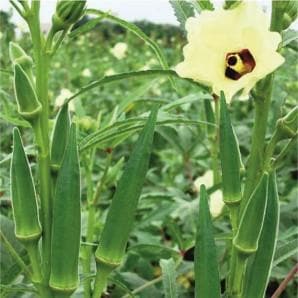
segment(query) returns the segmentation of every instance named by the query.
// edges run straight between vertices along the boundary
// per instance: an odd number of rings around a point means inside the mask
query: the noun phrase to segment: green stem
[[[51,203],[51,178],[50,171],[49,138],[49,133],[48,120],[49,116],[48,105],[48,81],[49,61],[49,57],[45,50],[43,37],[40,30],[39,9],[40,4],[39,1],[33,1],[31,9],[33,15],[28,20],[28,24],[30,29],[36,66],[36,92],[39,100],[42,105],[42,112],[39,119],[34,128],[38,150],[38,163],[39,187],[41,203],[41,218],[43,230],[42,241],[42,254],[43,278],[43,283],[48,284],[50,273],[51,243],[51,212],[52,208]]]
[[[213,176],[213,185],[217,185],[221,182],[220,171],[218,160],[219,148],[219,99],[218,97],[214,95],[214,99],[215,109],[214,108],[215,120],[216,127],[214,130],[214,134],[210,137],[211,153],[212,166]]]
[[[270,168],[271,160],[273,156],[276,146],[276,145],[280,139],[280,137],[278,131],[275,131],[273,135],[266,148],[265,154],[264,169],[270,171]]]
[[[42,284],[42,278],[43,280],[40,264],[40,257],[38,245],[38,241],[33,241],[25,244],[25,247],[28,253],[33,274],[32,275],[32,281],[38,290],[41,296],[42,297],[47,298],[51,298],[52,296],[50,291],[47,286]]]
[[[241,212],[243,211],[246,205],[248,200],[259,180],[261,176],[262,172],[264,168],[265,148],[265,140],[267,125],[269,111],[271,100],[273,77],[273,75],[269,75],[268,77],[264,79],[264,84],[260,85],[261,90],[257,90],[255,100],[255,114],[252,138],[251,152],[250,153],[247,166],[247,174],[243,197],[241,204]]]
[[[100,263],[98,264],[97,265],[97,271],[94,285],[94,289],[93,293],[92,298],[100,298],[107,285],[107,280],[109,275],[113,269],[114,268],[108,265],[109,264]]]
[[[235,257],[231,260],[233,260],[230,275],[229,291],[228,296],[230,298],[241,298],[242,296],[242,292],[244,276],[246,268],[246,266],[247,256],[239,253],[234,246],[232,249],[232,252]]]
[[[11,244],[3,233],[4,232],[0,231],[0,238],[2,241],[4,245],[7,250],[15,260],[16,262],[23,271],[26,276],[30,278],[31,278],[31,273],[28,268],[26,264],[24,263],[22,259],[19,255],[15,250]]]

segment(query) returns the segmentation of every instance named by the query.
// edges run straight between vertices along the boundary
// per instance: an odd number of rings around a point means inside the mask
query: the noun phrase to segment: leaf
[[[214,10],[214,7],[211,1],[209,0],[194,0],[194,5],[196,9],[199,13],[205,10]]]
[[[161,259],[160,262],[161,270],[162,268],[163,286],[164,290],[165,298],[176,298],[178,297],[178,293],[176,285],[176,280],[177,276],[175,268],[175,263],[173,259],[165,260],[167,259]]]
[[[244,281],[244,292],[243,297],[263,298],[265,293],[270,274],[276,245],[279,221],[279,201],[276,183],[276,179],[275,174],[271,174],[269,178],[268,191],[268,200],[261,235],[258,244],[258,248],[256,254],[249,260],[246,275],[247,277]]]
[[[213,298],[220,297],[220,281],[218,267],[217,262],[217,258],[215,242],[213,234],[213,230],[211,218],[208,203],[208,197],[205,186],[203,184],[200,189],[200,194],[199,211],[198,218],[196,239],[195,248],[195,297],[211,297]]]
[[[201,85],[196,82],[186,78],[182,78],[178,76],[176,72],[172,70],[165,70],[158,69],[154,70],[138,71],[133,72],[123,73],[110,76],[105,76],[102,78],[96,81],[94,81],[87,85],[82,87],[79,91],[69,98],[67,99],[65,103],[67,103],[78,96],[96,87],[100,86],[117,81],[122,80],[129,78],[157,76],[171,76],[179,78],[179,79],[187,81],[197,86],[198,87],[199,85],[202,89],[207,90],[207,88],[206,87]]]
[[[185,23],[188,18],[194,16],[194,9],[192,5],[186,1],[184,0],[169,0],[170,4],[174,10],[176,18],[180,24],[181,29],[185,31]]]
[[[160,245],[144,244],[138,244],[130,247],[129,247],[128,251],[132,251],[137,253],[144,257],[152,258],[152,257],[160,259],[177,258],[181,255],[180,254],[179,251],[173,249],[165,246]]]
[[[291,43],[292,42],[298,39],[298,33],[297,31],[292,29],[288,29],[287,31],[282,31],[281,36],[282,34],[282,41],[279,47],[280,48],[285,47]]]
[[[2,243],[0,243],[0,263],[1,271],[0,280],[1,284],[8,284],[15,280],[17,276],[21,273],[21,269],[15,261]],[[25,263],[28,264],[28,259],[27,254],[24,248],[16,238],[14,231],[14,226],[13,221],[2,215],[0,215],[0,224],[2,233],[3,233],[15,250],[22,258]]]
[[[169,67],[164,55],[161,50],[157,43],[156,43],[151,39],[137,26],[131,23],[125,21],[110,14],[109,13],[94,9],[87,9],[87,13],[98,15],[108,19],[114,22],[123,27],[129,31],[133,33],[140,38],[151,47],[151,48],[154,52],[160,64],[164,70],[168,70],[170,68]],[[176,89],[176,85],[173,79],[169,78],[171,82],[174,89]]]
[[[232,9],[239,5],[240,4],[242,0],[225,0],[224,7],[226,9]]]
[[[298,251],[298,245],[297,247],[298,239],[298,238],[295,239],[290,241],[280,246],[278,246],[274,257],[273,267],[277,266],[279,264],[285,260],[295,255],[297,255]]]

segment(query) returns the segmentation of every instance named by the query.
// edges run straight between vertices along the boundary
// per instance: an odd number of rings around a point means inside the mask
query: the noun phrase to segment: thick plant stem
[[[44,46],[43,36],[41,34],[39,16],[39,3],[34,3],[34,13],[28,22],[32,38],[34,55],[36,66],[36,92],[39,100],[42,105],[42,112],[36,125],[36,127],[34,127],[36,140],[38,148],[38,164],[39,186],[41,205],[41,218],[43,231],[42,238],[42,256],[43,278],[43,283],[47,285],[49,280],[50,272],[51,244],[51,186],[49,145],[48,108],[48,81],[49,59],[48,55]]]
[[[251,152],[248,161],[247,170],[247,174],[243,197],[241,204],[241,212],[243,211],[246,205],[248,200],[259,180],[261,176],[262,172],[264,168],[265,156],[265,140],[267,125],[269,111],[271,100],[271,98],[273,77],[274,76],[270,75],[264,80],[264,84],[259,88],[263,90],[257,90],[255,98],[255,117],[252,138]]]

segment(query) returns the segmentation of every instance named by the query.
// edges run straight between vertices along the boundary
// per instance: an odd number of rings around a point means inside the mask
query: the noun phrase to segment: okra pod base
[[[29,121],[31,120],[35,120],[40,113],[41,115],[42,108],[43,107],[39,104],[37,108],[35,110],[28,112],[22,111],[19,105],[18,106],[18,113],[25,119]]]
[[[76,284],[70,285],[67,287],[61,288],[59,280],[57,283],[51,279],[50,278],[49,285],[50,289],[55,293],[55,297],[67,297],[74,293],[78,286],[78,281]]]
[[[36,233],[32,234],[32,233],[27,235],[26,236],[23,232],[22,235],[19,235],[15,230],[15,235],[18,240],[22,243],[24,244],[36,241],[38,241],[41,236],[41,230],[37,231]]]

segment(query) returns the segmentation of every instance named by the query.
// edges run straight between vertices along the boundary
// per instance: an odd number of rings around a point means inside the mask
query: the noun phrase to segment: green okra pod
[[[223,192],[224,200],[226,204],[239,204],[241,197],[240,167],[241,167],[239,148],[238,144],[231,122],[224,95],[225,94],[221,93],[220,100],[220,154],[222,173],[222,178]]]
[[[33,120],[41,111],[42,107],[40,103],[37,98],[37,96],[28,76],[27,75],[20,65],[16,64],[14,70],[14,86],[15,92],[18,108],[18,113],[26,119],[29,120]]]
[[[156,106],[151,113],[128,161],[123,174],[118,184],[117,189],[114,195],[100,239],[99,245],[95,254],[97,262],[104,264],[112,268],[119,265],[124,255],[129,235],[133,225],[135,213],[147,171],[150,157],[157,114],[158,110]]]
[[[258,247],[258,243],[261,233],[263,225],[268,195],[268,174],[264,173],[259,183],[250,197],[241,217],[239,227],[236,235],[233,240],[233,244],[238,251],[243,254],[250,254],[256,252]]]
[[[214,124],[214,126],[212,125],[207,125],[207,132],[209,136],[209,137],[214,135],[215,133],[216,135],[216,129],[215,122],[216,124],[215,118],[214,111],[213,111],[210,99],[204,99],[204,105],[206,120],[208,122]]]
[[[14,127],[13,134],[13,150],[11,164],[11,193],[16,236],[21,241],[26,242],[39,239],[42,231],[39,219],[36,194],[34,183],[29,163],[24,150],[20,134],[18,129]]]
[[[202,185],[200,189],[199,214],[198,218],[195,248],[195,298],[201,297],[220,298],[220,280],[218,267],[217,262],[216,246],[213,234],[212,220],[211,217],[208,204],[208,197],[205,185]]]
[[[54,171],[58,171],[61,165],[68,140],[70,127],[71,123],[70,122],[70,117],[68,109],[68,105],[66,104],[67,105],[63,105],[58,114],[56,118],[56,119],[53,131],[51,149],[51,166]]]
[[[52,230],[51,253],[51,271],[49,284],[51,288],[59,292],[70,294],[78,287],[78,265],[81,227],[80,204],[80,173],[78,151],[76,137],[76,129],[75,124],[71,124],[69,138],[62,163],[57,178],[55,195],[54,196]]]
[[[263,298],[266,290],[269,278],[276,247],[277,238],[279,222],[279,201],[275,173],[271,173],[269,177],[268,188],[268,197],[266,211],[262,230],[258,245],[258,249],[255,255],[248,262],[246,275],[247,277],[244,282],[244,288],[243,297]]]

